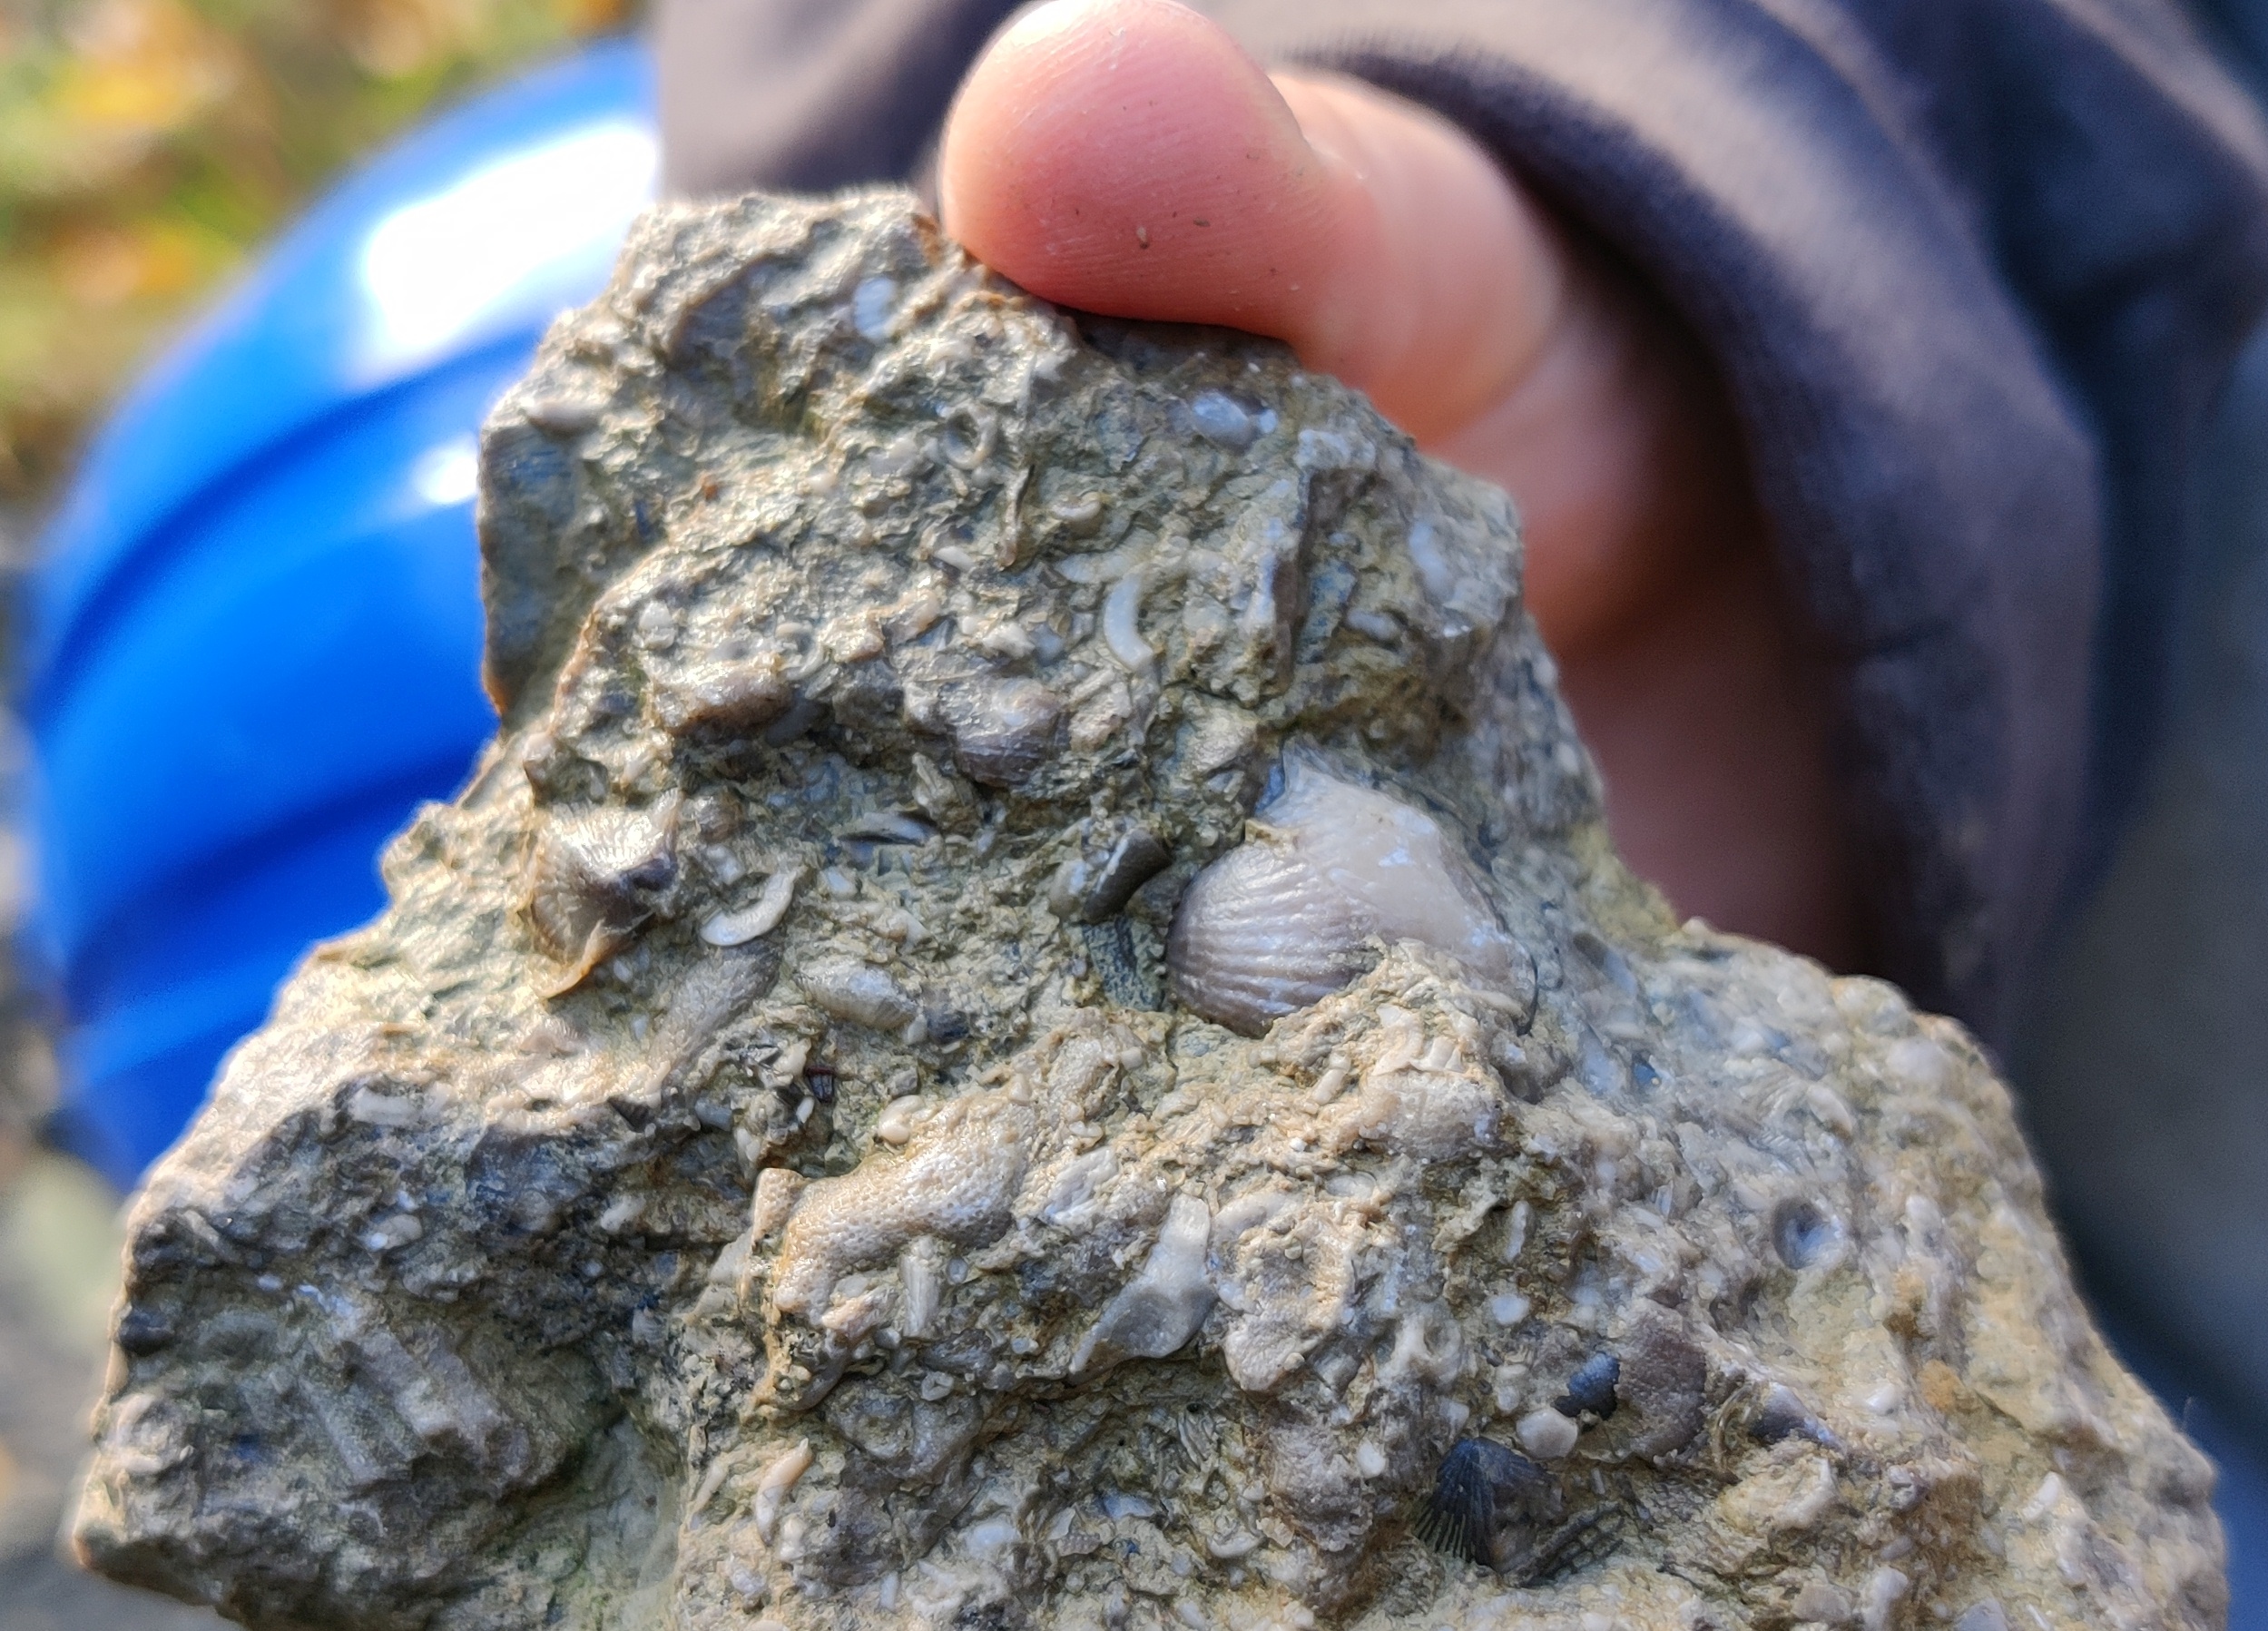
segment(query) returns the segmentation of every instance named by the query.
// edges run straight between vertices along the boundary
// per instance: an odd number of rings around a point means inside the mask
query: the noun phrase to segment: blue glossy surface
[[[656,161],[650,64],[637,46],[613,43],[531,76],[437,121],[318,204],[133,391],[95,443],[50,528],[26,597],[25,697],[37,759],[30,801],[38,886],[25,949],[64,1001],[69,1122],[83,1150],[124,1184],[179,1135],[227,1047],[260,1020],[276,983],[310,941],[354,927],[380,906],[376,850],[422,801],[457,786],[495,722],[478,684],[481,626],[473,518],[474,433],[489,403],[523,370],[547,321],[597,292],[632,215],[652,193]]]

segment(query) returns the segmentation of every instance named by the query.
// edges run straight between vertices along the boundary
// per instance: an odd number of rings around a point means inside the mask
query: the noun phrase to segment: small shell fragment
[[[1059,498],[1049,504],[1047,513],[1075,536],[1090,536],[1103,517],[1104,508],[1100,495],[1086,491],[1075,498]]]
[[[804,875],[804,869],[797,864],[771,873],[755,902],[735,911],[716,913],[702,922],[698,933],[704,943],[720,948],[741,945],[769,934],[783,919]]]
[[[1526,1320],[1532,1308],[1531,1300],[1520,1293],[1508,1292],[1488,1298],[1487,1306],[1490,1316],[1497,1324],[1507,1328],[1516,1327]]]
[[[967,682],[947,688],[942,710],[952,738],[955,760],[972,780],[988,786],[1013,787],[1026,781],[1053,754],[1063,721],[1064,703],[1047,686],[1032,679]]]
[[[1085,1370],[1098,1351],[1141,1358],[1160,1359],[1177,1351],[1193,1336],[1216,1299],[1206,1272],[1206,1250],[1211,1237],[1212,1213],[1204,1200],[1184,1194],[1173,1198],[1157,1240],[1140,1271],[1111,1301],[1080,1344],[1071,1364],[1074,1373]]]
[[[923,844],[937,837],[937,830],[924,820],[896,811],[876,811],[863,813],[853,818],[837,830],[838,837],[915,846]]]
[[[1081,855],[1065,863],[1050,884],[1048,906],[1058,916],[1081,924],[1099,924],[1115,916],[1141,886],[1171,864],[1171,850],[1147,827],[1134,824],[1124,830],[1099,859]]]
[[[773,1538],[786,1498],[815,1459],[809,1439],[800,1440],[796,1446],[773,1460],[760,1478],[751,1516],[759,1535],[768,1545]]]
[[[1107,649],[1121,666],[1136,677],[1147,677],[1155,664],[1156,652],[1141,634],[1140,617],[1148,578],[1140,565],[1129,569],[1110,590],[1102,610],[1102,630]]]
[[[603,404],[587,398],[567,396],[545,396],[525,400],[522,406],[522,413],[530,425],[549,435],[565,437],[580,435],[596,427],[602,417]]]
[[[1210,389],[1198,392],[1189,404],[1191,418],[1199,434],[1209,441],[1234,452],[1250,445],[1258,434],[1251,415],[1236,400],[1222,391]]]
[[[895,279],[877,274],[864,279],[854,290],[851,303],[852,323],[858,333],[869,341],[879,341],[888,337],[898,294],[898,287]]]
[[[1515,1432],[1523,1449],[1542,1460],[1560,1459],[1573,1450],[1580,1435],[1580,1430],[1576,1422],[1555,1409],[1546,1407],[1535,1410],[1523,1416],[1516,1425]]]
[[[650,706],[656,724],[673,736],[724,739],[760,732],[785,714],[796,699],[793,688],[786,677],[777,653],[758,660],[702,663],[654,689]]]
[[[893,1100],[885,1106],[878,1117],[874,1129],[875,1138],[892,1146],[901,1145],[908,1142],[921,1121],[928,1117],[928,1102],[918,1096],[908,1096]]]

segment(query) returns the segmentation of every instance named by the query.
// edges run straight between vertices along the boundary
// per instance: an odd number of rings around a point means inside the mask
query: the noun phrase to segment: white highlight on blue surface
[[[558,310],[586,299],[602,284],[632,221],[654,194],[659,165],[658,140],[648,124],[615,118],[491,162],[442,191],[403,206],[382,219],[364,241],[359,277],[367,302],[366,328],[358,355],[358,371],[367,380],[396,376],[477,338],[527,320],[545,321]]]
[[[410,485],[418,500],[434,507],[446,507],[471,502],[476,495],[478,481],[478,454],[475,437],[470,433],[433,447],[417,458],[410,470]]]

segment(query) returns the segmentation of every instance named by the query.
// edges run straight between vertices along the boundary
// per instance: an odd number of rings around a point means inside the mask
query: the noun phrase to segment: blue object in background
[[[135,388],[95,442],[48,531],[25,601],[24,703],[37,761],[28,801],[37,879],[25,952],[63,1005],[66,1125],[80,1153],[129,1186],[193,1115],[225,1051],[262,1020],[276,985],[311,942],[365,922],[383,903],[375,857],[419,801],[453,792],[496,723],[478,682],[482,629],[473,519],[476,427],[492,401],[524,371],[549,319],[599,291],[632,217],[653,195],[659,164],[651,65],[641,47],[618,42],[592,49],[442,117],[362,171],[313,209]]]

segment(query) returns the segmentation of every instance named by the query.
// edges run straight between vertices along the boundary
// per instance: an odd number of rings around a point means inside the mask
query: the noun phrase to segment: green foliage
[[[342,166],[432,108],[527,62],[629,21],[626,0],[0,0],[0,499],[32,500],[60,474],[85,426],[127,374],[291,211]]]

